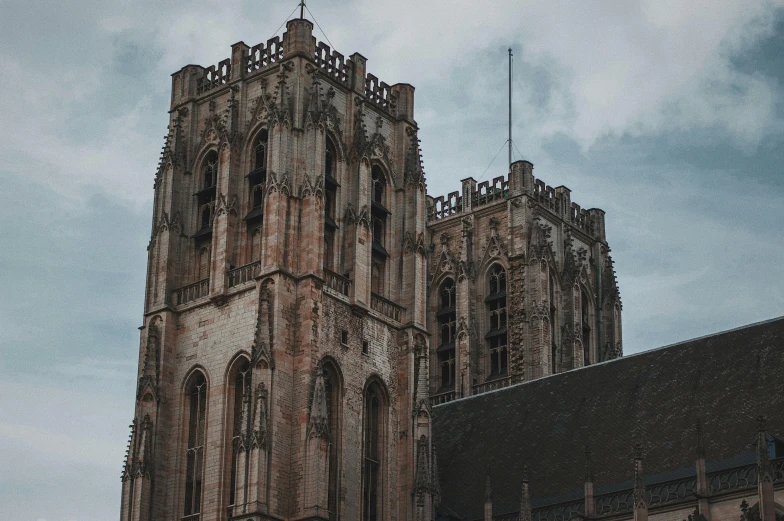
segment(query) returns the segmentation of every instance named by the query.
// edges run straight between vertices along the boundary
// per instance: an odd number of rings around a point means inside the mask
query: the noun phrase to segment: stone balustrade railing
[[[430,397],[430,401],[431,405],[437,405],[455,400],[456,398],[456,392],[455,389],[435,394]]]
[[[477,190],[472,193],[472,206],[480,206],[491,203],[495,201],[506,199],[509,194],[509,181],[503,176],[499,176],[490,181],[486,181],[482,182],[477,185]]]
[[[373,75],[368,72],[365,82],[365,96],[369,102],[387,112],[393,114],[395,107],[395,99],[392,94],[390,86]]]
[[[204,75],[200,78],[197,79],[197,94],[199,95],[207,92],[217,87],[225,84],[230,80],[231,70],[231,60],[228,58],[219,62],[217,66],[213,65],[205,69]]]
[[[172,299],[175,305],[181,305],[195,300],[208,295],[209,293],[209,277],[198,281],[175,290],[172,293]]]
[[[374,293],[371,293],[371,309],[380,313],[396,321],[400,322],[405,308],[383,297]]]
[[[348,296],[350,291],[351,283],[349,279],[324,268],[325,280],[326,286],[330,289],[342,295]]]
[[[696,501],[696,476],[652,484],[646,487],[647,505],[652,508],[681,502]],[[756,464],[752,463],[744,466],[708,473],[708,479],[711,495],[743,489],[753,489],[757,484]],[[605,517],[632,512],[634,505],[633,488],[594,497],[595,511],[594,517]],[[532,509],[532,521],[567,521],[584,517],[585,501],[581,499],[575,501],[548,505]],[[770,461],[774,482],[784,481],[784,458],[778,458]],[[492,517],[494,521],[517,521],[519,512],[513,512]]]
[[[585,506],[584,500],[573,501],[573,502],[554,505],[550,505],[532,510],[532,521],[568,521],[572,519],[576,519],[582,517]]]
[[[314,59],[317,67],[328,77],[340,83],[348,86],[349,80],[349,64],[350,60],[346,60],[342,54],[334,50],[330,49],[329,45],[322,42],[318,42],[315,48]]]
[[[500,378],[492,380],[477,384],[472,385],[473,394],[478,394],[490,391],[507,387],[515,383],[510,375],[506,377]]]
[[[432,220],[439,219],[460,213],[463,211],[463,202],[459,192],[455,191],[450,193],[446,196],[441,196],[434,198],[428,206],[428,220]]]
[[[228,273],[228,287],[233,287],[254,279],[259,273],[261,265],[260,261],[256,261],[237,268],[232,269]]]
[[[277,36],[266,41],[266,47],[263,42],[253,46],[248,50],[248,54],[244,57],[245,63],[245,71],[248,73],[263,69],[282,60],[283,56],[284,42],[283,38]]]

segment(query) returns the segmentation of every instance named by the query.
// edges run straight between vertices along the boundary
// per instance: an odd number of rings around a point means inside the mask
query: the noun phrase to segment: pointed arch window
[[[390,213],[386,206],[386,176],[379,165],[374,165],[371,170],[371,220],[373,265],[376,269],[371,272],[371,280],[377,280],[376,286],[383,289],[383,281],[386,275],[386,261],[389,255],[385,247]],[[381,295],[381,291],[373,290]]]
[[[440,331],[440,344],[437,350],[440,371],[441,389],[454,389],[455,381],[455,357],[456,319],[456,287],[453,279],[449,278],[442,283],[439,289],[440,306],[436,316]]]
[[[338,227],[336,220],[337,191],[340,186],[334,176],[336,175],[336,161],[337,155],[332,139],[327,137],[324,155],[324,264],[325,269],[335,270],[335,238]]]
[[[248,408],[249,402],[244,401],[250,398],[250,366],[248,360],[243,358],[237,362],[231,384],[230,393],[231,405],[229,410],[232,411],[231,432],[228,451],[231,456],[231,473],[228,493],[229,497],[229,505],[234,505],[238,499],[236,495],[238,477],[241,470],[238,466],[239,447],[243,430],[247,431],[249,424]],[[247,408],[243,417],[243,408]]]
[[[485,337],[489,351],[490,369],[488,380],[503,377],[508,374],[507,315],[506,272],[502,266],[495,264],[490,269],[488,275],[488,295],[485,300],[488,316],[489,329]]]
[[[328,412],[329,441],[330,445],[328,467],[328,502],[329,520],[334,521],[338,516],[339,503],[340,472],[339,468],[342,434],[342,388],[340,376],[336,368],[330,361],[324,364],[325,382],[325,390]]]
[[[206,420],[207,383],[203,373],[197,372],[192,378],[187,388],[188,414],[187,446],[185,455],[186,465],[184,500],[184,516],[192,515],[200,513],[202,490]]]
[[[556,372],[560,366],[560,364],[557,357],[559,352],[556,340],[556,333],[558,330],[557,318],[558,319],[556,298],[555,281],[551,271],[548,276],[549,298],[549,316],[551,339],[551,359],[552,373]]]
[[[263,215],[263,209],[264,193],[266,182],[268,133],[266,129],[262,129],[259,134],[254,143],[251,159],[251,170],[246,177],[248,180],[250,198],[249,203],[249,211],[243,219],[248,222],[258,221],[262,219]]]
[[[200,189],[194,194],[197,200],[198,229],[194,236],[197,239],[209,237],[212,230],[212,221],[214,214],[216,195],[216,188],[218,173],[218,156],[217,152],[213,150],[208,153],[203,160],[200,172],[201,176],[200,183]]]
[[[382,517],[382,482],[383,478],[382,467],[383,461],[385,405],[381,388],[377,382],[372,382],[366,389],[364,399],[363,452],[363,494],[362,498],[363,508],[363,521],[379,521]]]
[[[590,365],[590,357],[592,336],[591,335],[590,300],[585,290],[583,288],[580,293],[581,295],[581,323],[583,351],[583,363],[585,366]]]

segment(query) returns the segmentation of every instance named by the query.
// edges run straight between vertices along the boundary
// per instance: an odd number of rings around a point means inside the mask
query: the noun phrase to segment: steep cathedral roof
[[[526,465],[534,507],[582,498],[586,466],[586,445],[590,446],[595,494],[632,488],[634,445],[643,444],[645,481],[650,484],[694,474],[697,448],[696,422],[701,421],[708,473],[755,462],[756,417],[766,415],[769,435],[784,436],[784,317],[776,319],[532,381],[434,407],[434,439],[439,461],[443,511],[469,521],[483,517],[485,477],[489,472],[493,494],[493,508],[495,516],[520,510],[520,484]]]

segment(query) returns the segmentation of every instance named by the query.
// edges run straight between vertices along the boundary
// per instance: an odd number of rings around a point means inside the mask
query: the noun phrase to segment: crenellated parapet
[[[451,254],[461,262],[444,263],[437,247],[430,255],[430,270],[433,280],[430,297],[431,334],[437,339],[432,367],[457,365],[454,385],[457,392],[452,392],[449,376],[434,370],[431,376],[435,401],[443,402],[448,397],[460,397],[501,388],[520,381],[536,378],[617,357],[622,353],[619,293],[605,236],[603,211],[595,208],[585,210],[572,200],[571,190],[564,186],[552,187],[533,175],[533,165],[527,161],[518,161],[510,165],[510,174],[479,182],[471,178],[463,179],[461,190],[437,197],[427,196],[427,221],[432,245],[441,237],[466,237]],[[469,323],[480,332],[477,339],[457,344],[454,363],[444,355],[455,340],[440,331],[452,322],[444,319],[446,311],[439,302],[441,289],[450,280],[458,285],[455,323]],[[470,278],[461,275],[469,268],[474,275]]]

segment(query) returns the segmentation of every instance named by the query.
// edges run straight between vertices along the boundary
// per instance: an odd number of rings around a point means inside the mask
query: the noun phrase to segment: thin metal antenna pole
[[[512,55],[512,49],[510,48],[508,49],[509,57],[509,106],[508,110],[509,114],[508,129],[508,164],[511,165],[512,161]]]
[[[300,19],[304,19],[304,12],[305,2],[306,1],[302,0],[300,2]]]

